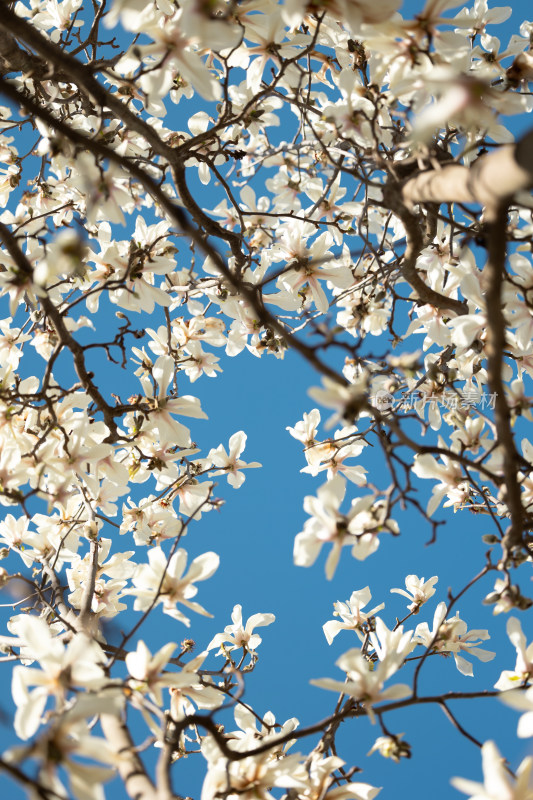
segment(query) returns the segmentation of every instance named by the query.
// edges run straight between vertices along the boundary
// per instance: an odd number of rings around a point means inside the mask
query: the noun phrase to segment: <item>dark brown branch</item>
[[[118,427],[114,417],[120,414],[107,403],[94,382],[91,374],[87,369],[85,362],[84,348],[74,338],[68,330],[61,314],[46,295],[39,299],[46,314],[53,324],[61,343],[71,351],[76,371],[84,388],[102,413],[106,424],[110,431],[108,441],[115,441],[119,438]],[[6,225],[0,222],[0,237],[18,269],[31,280],[34,270]]]
[[[8,34],[6,30],[0,30],[0,74],[4,75],[14,72],[19,72],[43,80],[49,77],[50,67],[41,59],[27,52],[18,46],[14,38]],[[5,9],[2,9],[3,13],[7,13]]]
[[[524,510],[521,499],[521,491],[518,479],[519,457],[515,444],[511,426],[511,413],[505,394],[505,389],[502,377],[502,366],[506,344],[505,332],[506,323],[502,307],[502,286],[505,273],[506,251],[507,204],[503,203],[492,216],[487,226],[488,260],[485,269],[488,281],[486,296],[487,326],[487,368],[490,391],[495,397],[494,417],[498,443],[503,448],[503,470],[505,482],[505,495],[504,500],[509,509],[511,523],[503,539],[505,562],[509,550],[521,546],[524,527]]]
[[[478,747],[480,748],[482,747],[482,743],[467,731],[459,722],[455,716],[448,707],[446,703],[443,700],[440,705],[444,713],[448,719],[459,732],[466,738]]]
[[[223,755],[230,761],[237,761],[265,753],[286,743],[291,740],[304,738],[326,730],[330,725],[341,722],[345,719],[358,716],[366,716],[369,712],[363,707],[354,708],[351,704],[344,710],[310,726],[294,730],[286,734],[274,737],[255,748],[249,750],[241,751],[231,749],[219,727],[210,716],[198,714],[188,715],[178,722],[168,739],[173,743],[177,742],[182,731],[192,725],[204,728],[212,735]],[[379,706],[375,709],[380,715],[390,711],[414,705],[429,704],[442,704],[454,699],[475,699],[487,697],[498,697],[506,693],[496,690],[484,690],[476,692],[449,692],[443,695],[421,696],[414,696]]]
[[[28,788],[28,790],[31,794],[35,794],[43,800],[64,800],[64,795],[60,795],[52,789],[44,786],[37,780],[28,776],[18,767],[2,758],[0,758],[0,770],[3,770],[9,774],[15,779]]]
[[[453,311],[457,314],[464,314],[468,312],[468,307],[466,303],[447,296],[435,291],[424,282],[417,270],[416,263],[426,243],[421,220],[406,207],[402,200],[401,187],[397,184],[390,184],[384,188],[384,203],[402,222],[406,231],[407,245],[400,266],[401,274],[414,290],[422,303],[431,305],[437,308]]]

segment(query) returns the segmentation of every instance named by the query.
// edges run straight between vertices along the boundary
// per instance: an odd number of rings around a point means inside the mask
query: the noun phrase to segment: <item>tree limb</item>
[[[480,204],[490,213],[496,213],[501,202],[509,202],[516,194],[533,186],[533,129],[523,136],[518,142],[511,145],[503,145],[493,152],[480,157],[469,167],[455,164],[429,170],[407,180],[401,190],[403,201],[410,207],[416,204],[427,203],[450,203],[454,202]]]

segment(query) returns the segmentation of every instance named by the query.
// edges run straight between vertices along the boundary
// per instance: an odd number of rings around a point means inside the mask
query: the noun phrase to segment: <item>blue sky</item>
[[[333,602],[347,600],[353,591],[370,585],[374,603],[386,602],[382,616],[390,628],[406,611],[402,597],[388,593],[391,587],[403,588],[405,575],[440,576],[437,593],[411,624],[431,620],[436,603],[447,598],[447,590],[458,591],[482,565],[487,546],[481,542],[481,534],[491,531],[485,519],[441,510],[435,516],[448,522],[440,528],[436,544],[427,545],[432,531],[420,516],[410,511],[396,515],[402,532],[400,538],[383,537],[379,551],[364,562],[354,561],[346,551],[331,583],[324,576],[325,552],[310,569],[296,568],[291,561],[294,538],[307,518],[302,506],[304,495],[313,494],[325,479],[299,473],[305,462],[300,445],[285,430],[316,405],[307,395],[308,386],[320,384],[317,376],[299,356],[289,352],[282,361],[266,355],[260,360],[245,352],[236,358],[220,360],[224,372],[215,379],[204,377],[185,390],[199,397],[210,420],[191,422],[191,432],[205,455],[208,449],[227,442],[232,433],[242,429],[249,435],[244,460],[262,462],[262,469],[247,471],[244,486],[236,492],[220,477],[216,493],[226,501],[220,512],[210,512],[191,525],[183,544],[191,557],[212,549],[221,555],[221,566],[213,578],[199,586],[198,601],[216,616],[213,620],[195,616],[190,630],[156,611],[139,634],[153,651],[167,641],[195,638],[198,653],[229,622],[233,605],[241,602],[245,619],[255,612],[274,612],[277,622],[260,631],[263,639],[255,672],[247,678],[245,699],[261,714],[272,709],[279,723],[295,715],[304,726],[331,713],[336,695],[309,685],[311,679],[325,676],[342,678],[334,660],[358,642],[345,631],[328,647],[321,625],[332,617]],[[365,719],[344,722],[338,738],[339,756],[364,768],[361,780],[384,787],[379,798],[394,800],[427,790],[435,800],[462,796],[449,786],[449,776],[458,775],[476,779],[482,775],[477,748],[454,730],[438,707],[419,707],[391,713],[386,722],[394,733],[402,733],[413,748],[413,758],[397,765],[376,755],[365,758],[380,730]],[[492,609],[480,604],[494,583],[491,575],[471,591],[456,608],[472,628],[490,628],[493,637],[486,648],[501,652],[501,657],[484,665],[474,659],[475,680],[458,674],[452,659],[431,658],[422,672],[422,691],[428,693],[492,687],[503,668],[513,668],[515,655],[505,633],[506,616],[492,617]],[[465,727],[480,740],[493,737],[514,768],[532,749],[529,741],[515,739],[517,713],[495,700],[456,701],[451,707]],[[205,770],[202,757],[193,755],[175,767],[175,790],[198,799]],[[389,483],[378,454],[366,449],[363,461],[375,483],[384,487]],[[117,387],[117,368],[96,357],[94,369],[111,392]],[[520,27],[512,21],[531,15],[530,2],[513,3],[513,18],[502,28],[509,34]],[[174,108],[169,102],[169,121],[183,127],[184,104]],[[308,752],[316,740],[312,737],[295,744],[294,751]],[[107,790],[110,798],[120,798],[124,795],[116,782]],[[530,122],[528,118],[512,120],[513,130],[523,130]],[[0,732],[3,744],[13,743],[9,725]],[[209,191],[198,186],[199,198],[212,207]],[[424,4],[414,0],[404,4],[403,14]],[[427,501],[429,485],[420,482],[422,503]],[[421,348],[422,337],[414,337],[407,349]],[[37,356],[24,369],[43,369]],[[128,626],[118,618],[108,632]],[[131,546],[126,536],[117,546],[125,550]],[[108,525],[102,535],[117,537]],[[7,309],[0,309],[0,318],[7,317]],[[408,676],[400,674],[397,681],[408,681]],[[226,715],[227,728],[231,730],[231,719]],[[354,486],[353,497],[362,492]],[[6,681],[8,667],[2,669]]]

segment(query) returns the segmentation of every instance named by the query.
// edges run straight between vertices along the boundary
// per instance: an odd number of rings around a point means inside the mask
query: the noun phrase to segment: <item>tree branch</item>
[[[429,203],[451,203],[480,204],[492,213],[496,212],[502,202],[509,203],[516,194],[533,186],[533,130],[526,133],[516,144],[500,146],[495,152],[480,157],[469,167],[454,164],[440,169],[435,168],[419,174],[407,180],[401,190],[402,199],[410,207],[416,204]]]
[[[406,231],[407,245],[400,266],[401,273],[405,279],[415,291],[420,301],[425,304],[429,304],[437,308],[450,310],[458,314],[464,314],[468,312],[468,307],[466,303],[447,296],[435,291],[424,282],[416,268],[417,261],[425,245],[425,239],[420,219],[410,211],[402,200],[402,194],[399,184],[389,184],[384,187],[384,203],[402,222]]]
[[[524,527],[524,510],[521,499],[521,491],[518,479],[519,461],[520,457],[516,448],[511,426],[511,416],[505,393],[505,389],[502,377],[502,367],[506,342],[505,332],[506,323],[502,307],[502,285],[505,272],[507,219],[507,203],[502,203],[491,215],[491,219],[487,226],[488,260],[485,268],[488,280],[486,295],[487,327],[487,368],[489,387],[495,398],[494,418],[496,427],[498,444],[503,448],[503,468],[505,483],[505,495],[504,500],[508,507],[511,518],[511,524],[505,534],[503,542],[504,550],[503,563],[507,561],[508,550],[521,546]]]

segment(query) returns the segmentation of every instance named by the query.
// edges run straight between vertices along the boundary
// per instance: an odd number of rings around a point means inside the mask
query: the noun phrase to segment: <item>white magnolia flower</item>
[[[309,764],[300,765],[298,774],[306,785],[306,789],[298,792],[298,799],[303,800],[317,800],[325,796],[329,800],[346,800],[350,798],[357,800],[373,800],[382,789],[360,782],[351,782],[333,787],[334,781],[333,772],[343,766],[345,762],[337,756],[328,756],[324,758],[315,755]]]
[[[315,443],[318,425],[320,424],[321,416],[318,409],[313,409],[308,413],[304,413],[302,420],[297,422],[294,427],[287,426],[286,428],[289,432],[291,436],[301,442],[306,449],[306,458],[307,456],[307,448],[311,448]]]
[[[507,633],[516,650],[517,655],[515,667],[514,671],[506,670],[502,671],[499,679],[495,685],[497,689],[504,690],[516,688],[520,684],[527,682],[531,678],[533,678],[533,642],[527,646],[525,637],[519,620],[514,617],[510,617],[507,622]]]
[[[416,628],[414,637],[417,642],[427,647],[431,646],[435,652],[453,654],[457,669],[464,675],[473,677],[473,669],[471,663],[465,659],[461,653],[479,658],[483,663],[491,660],[496,656],[494,652],[482,650],[479,646],[481,642],[490,638],[488,630],[475,630],[467,631],[467,624],[459,618],[459,611],[455,616],[445,620],[446,612],[446,603],[442,602],[437,607],[434,615],[433,626],[431,632],[427,622],[420,623]]]
[[[311,397],[324,406],[335,410],[335,414],[326,422],[326,428],[330,428],[341,419],[347,425],[352,425],[366,401],[368,388],[368,376],[364,372],[357,381],[348,385],[343,385],[327,377],[322,378],[323,387],[311,387],[308,392]]]
[[[150,414],[149,422],[157,431],[161,438],[173,442],[181,447],[189,447],[191,443],[190,430],[171,415],[186,416],[202,419],[207,419],[206,414],[202,411],[199,400],[193,396],[185,395],[178,397],[173,396],[167,393],[173,379],[175,369],[174,360],[169,356],[160,356],[156,361],[152,370],[153,379],[157,382],[155,388],[151,380],[145,376],[140,377],[147,398],[153,408]]]
[[[339,560],[342,547],[347,544],[355,545],[355,539],[348,535],[344,516],[340,514],[339,509],[345,495],[346,483],[342,477],[337,476],[318,489],[317,497],[307,496],[304,500],[304,511],[313,516],[304,524],[304,530],[296,536],[294,544],[294,563],[299,566],[309,566],[313,564],[318,556],[324,543],[331,542],[333,546],[326,563],[326,575],[328,579],[332,578]]]
[[[363,486],[366,482],[366,477],[367,470],[360,465],[348,464],[347,460],[359,456],[366,445],[364,441],[349,438],[356,430],[354,426],[342,428],[336,431],[333,439],[329,439],[323,442],[318,442],[306,449],[305,454],[308,465],[300,471],[315,476],[327,469],[327,477],[331,479],[339,473],[358,486]]]
[[[500,91],[492,87],[490,83],[475,75],[458,73],[454,67],[447,65],[434,68],[428,75],[424,76],[424,85],[429,85],[430,89],[439,95],[439,99],[419,113],[415,119],[413,129],[415,140],[427,141],[436,130],[448,124],[462,128],[494,130],[497,126],[498,113],[508,114],[521,113],[525,108],[524,99],[520,94]]]
[[[383,501],[377,500],[371,495],[355,499],[347,513],[343,514],[340,510],[346,490],[346,480],[338,474],[319,488],[316,496],[307,496],[304,500],[304,510],[312,516],[304,524],[304,530],[295,536],[294,549],[294,563],[299,566],[311,566],[316,560],[324,543],[331,543],[332,547],[326,562],[326,575],[328,579],[332,578],[338,564],[343,546],[352,546],[351,555],[358,560],[363,560],[378,549],[379,545],[378,533],[388,530],[394,533],[398,532],[396,523],[386,517],[387,508]]]
[[[39,769],[38,776],[39,783],[51,796],[68,797],[62,782],[66,776],[69,783],[71,796],[79,800],[104,800],[104,792],[102,784],[112,778],[121,761],[121,756],[103,736],[93,736],[87,720],[103,714],[118,716],[123,713],[124,697],[122,692],[106,691],[99,695],[80,695],[72,707],[53,721],[32,744],[10,749],[5,755],[7,761],[17,763],[29,757],[37,761]]]
[[[39,261],[34,270],[33,279],[36,284],[43,287],[56,280],[60,275],[68,277],[73,274],[83,274],[83,261],[85,250],[84,244],[76,232],[72,230],[63,230],[56,237],[43,259]]]
[[[391,631],[379,616],[375,622],[375,631],[370,633],[370,641],[372,646],[380,661],[384,663],[388,659],[397,659],[399,663],[403,662],[416,646],[416,642],[412,641],[414,632],[412,630],[404,632],[402,624]]]
[[[408,575],[405,580],[406,590],[400,589],[390,589],[391,593],[397,593],[402,595],[412,601],[408,606],[409,610],[417,614],[420,608],[428,599],[434,595],[436,590],[433,588],[438,581],[438,576],[434,576],[427,581],[423,578],[419,578],[415,575]]]
[[[361,632],[365,623],[379,611],[383,609],[386,604],[382,603],[367,611],[361,610],[371,601],[371,593],[368,586],[363,589],[354,591],[349,600],[344,603],[339,601],[334,604],[334,615],[339,617],[343,621],[333,620],[326,622],[322,627],[329,645],[341,630],[354,630],[362,641],[364,637]]]
[[[402,756],[406,757],[410,757],[410,747],[408,743],[400,741],[404,735],[403,733],[392,736],[386,736],[378,737],[368,754],[369,756],[374,752],[379,752],[384,758],[390,758],[397,763],[399,762]]]
[[[217,686],[209,684],[209,678],[205,676],[200,676],[198,672],[208,654],[207,651],[203,651],[185,665],[180,672],[175,672],[168,678],[170,686],[170,712],[173,720],[178,720],[187,715],[195,712],[196,708],[205,709],[213,709],[222,705],[225,699],[225,695]]]
[[[401,6],[401,0],[382,0],[378,3],[372,0],[336,0],[328,8],[335,17],[347,22],[353,32],[358,32],[363,24],[377,24],[387,22]],[[291,27],[299,26],[309,7],[304,0],[288,0],[283,5],[282,16]]]
[[[59,705],[65,700],[69,691],[75,687],[82,687],[86,689],[101,688],[105,679],[103,665],[105,657],[99,645],[83,633],[76,634],[66,647],[63,643],[53,636],[48,625],[43,619],[31,616],[18,616],[12,629],[24,644],[24,656],[29,656],[38,661],[41,669],[17,665],[13,670],[12,691],[17,710],[14,725],[18,736],[23,739],[27,739],[37,731],[49,696],[54,696]]]
[[[465,479],[460,464],[452,457],[441,455],[442,464],[438,463],[434,457],[428,453],[415,456],[414,464],[411,470],[419,477],[425,479],[435,479],[441,482],[432,489],[432,496],[427,507],[427,513],[431,516],[438,507],[445,496],[448,498],[443,507],[453,506],[455,510],[462,505],[468,497],[470,492],[470,485]]]
[[[530,783],[533,764],[533,758],[528,757],[523,760],[516,773],[516,782],[511,776],[505,766],[505,761],[500,754],[494,742],[488,741],[482,746],[482,759],[484,779],[483,784],[462,778],[453,778],[451,782],[456,789],[467,794],[474,800],[533,800],[533,790]]]
[[[153,655],[141,639],[137,644],[136,651],[129,652],[124,659],[132,680],[132,685],[135,690],[148,691],[155,703],[161,706],[163,702],[162,688],[173,685],[167,681],[173,677],[169,672],[165,675],[161,673],[171,657],[176,647],[176,643],[167,643]]]
[[[209,473],[210,477],[226,474],[228,482],[234,488],[239,488],[243,483],[245,479],[244,474],[239,470],[250,468],[257,468],[263,466],[258,462],[253,462],[247,463],[240,459],[239,457],[245,449],[247,437],[243,431],[239,431],[231,436],[229,442],[229,454],[221,444],[217,448],[211,450],[208,455],[208,459],[218,469]]]
[[[258,613],[251,616],[243,626],[242,617],[242,605],[235,605],[231,616],[233,624],[226,626],[223,633],[217,633],[206,649],[209,650],[218,647],[229,651],[240,648],[249,651],[255,651],[263,639],[258,635],[253,633],[253,629],[258,626],[266,626],[272,624],[275,620],[275,616],[270,613]]]
[[[533,736],[533,686],[525,691],[518,690],[504,693],[499,697],[504,703],[524,712],[520,718],[518,723],[517,734],[519,737],[524,738]]]
[[[395,673],[403,662],[403,658],[394,653],[386,656],[384,660],[374,663],[365,658],[359,650],[354,648],[348,651],[337,660],[336,665],[346,672],[346,681],[340,681],[328,678],[317,679],[310,681],[313,685],[349,696],[364,703],[370,718],[374,721],[372,706],[383,700],[401,699],[411,695],[411,688],[405,684],[397,684],[384,689],[384,682]]]
[[[228,798],[239,798],[243,800],[274,800],[270,790],[278,787],[305,790],[306,784],[295,774],[301,758],[298,754],[279,756],[279,751],[269,749],[258,755],[229,761],[221,752],[218,746],[211,737],[204,737],[202,743],[202,753],[207,762],[207,773],[202,787],[201,800],[215,800],[224,792]],[[235,740],[230,740],[229,747],[238,751],[244,752],[257,746],[258,742],[256,736],[251,735]],[[276,734],[260,738],[261,744],[266,744],[270,738],[275,749]]]
[[[154,603],[163,603],[163,612],[190,626],[190,621],[176,606],[181,604],[194,611],[205,616],[212,616],[200,605],[190,599],[197,594],[198,590],[194,584],[198,581],[205,580],[213,575],[219,565],[219,556],[213,552],[208,552],[194,559],[186,573],[187,554],[184,549],[179,549],[168,559],[161,547],[155,547],[148,552],[149,564],[138,564],[132,579],[135,588],[125,590],[124,594],[131,594],[135,596],[135,610],[144,610],[151,608]]]

